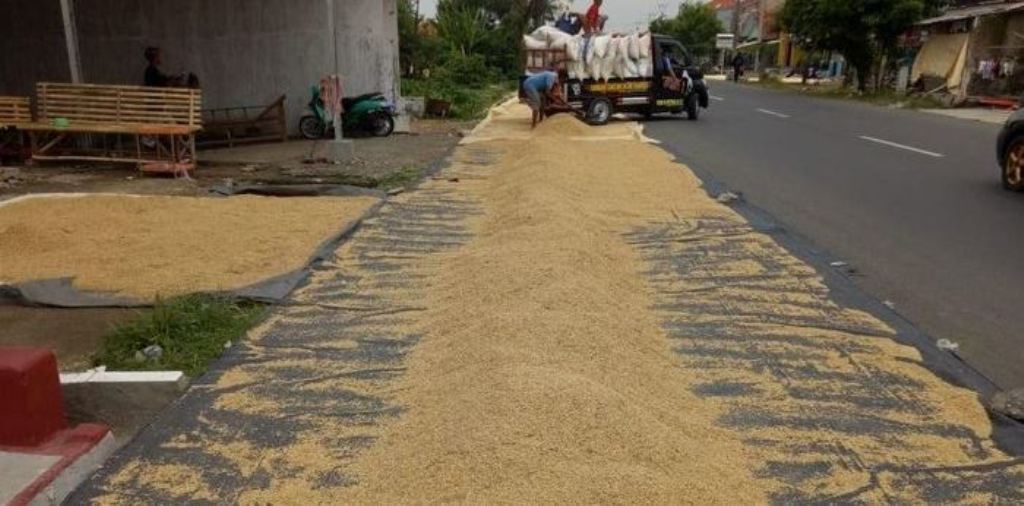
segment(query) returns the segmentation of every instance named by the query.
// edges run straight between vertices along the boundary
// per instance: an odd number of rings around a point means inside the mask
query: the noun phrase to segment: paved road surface
[[[930,335],[960,343],[962,356],[1003,388],[1024,387],[1024,343],[1020,318],[1024,289],[1024,237],[1019,228],[1024,215],[1024,196],[1005,192],[999,187],[994,147],[998,126],[932,115],[835,100],[820,99],[726,83],[713,83],[713,108],[696,123],[684,121],[649,121],[646,131],[701,174],[726,185],[837,260],[848,262],[859,271],[855,281],[877,298],[894,302],[896,309]]]

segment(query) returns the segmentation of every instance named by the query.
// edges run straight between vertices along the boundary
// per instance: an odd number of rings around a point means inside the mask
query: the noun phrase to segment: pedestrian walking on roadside
[[[745,64],[743,55],[737,52],[731,62],[733,69],[733,80],[738,83],[742,77],[744,64]]]

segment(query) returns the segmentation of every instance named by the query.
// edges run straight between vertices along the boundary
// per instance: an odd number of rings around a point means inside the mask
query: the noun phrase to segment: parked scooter
[[[395,113],[394,106],[390,104],[384,95],[380,93],[370,93],[364,95],[342,99],[344,111],[342,118],[342,126],[344,134],[353,134],[357,132],[365,132],[378,137],[387,137],[393,133],[395,126],[394,117]],[[300,120],[300,132],[304,138],[313,140],[333,136],[333,120],[327,112],[323,103],[319,87],[315,86],[312,89],[312,98],[309,104],[311,114],[303,116]]]

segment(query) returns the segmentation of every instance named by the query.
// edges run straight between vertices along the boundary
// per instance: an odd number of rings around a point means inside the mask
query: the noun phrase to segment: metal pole
[[[73,0],[60,0],[66,43],[66,48],[69,65],[70,75],[72,83],[82,83],[82,75],[77,32],[75,21]]]

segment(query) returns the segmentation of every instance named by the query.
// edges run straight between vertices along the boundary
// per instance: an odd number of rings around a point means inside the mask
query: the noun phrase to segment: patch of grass
[[[402,95],[407,96],[420,96],[430,99],[449,101],[452,105],[450,116],[456,119],[465,119],[469,120],[482,118],[495,103],[516,90],[517,85],[516,81],[502,81],[476,86],[463,85],[439,78],[425,79],[407,79],[402,79]]]
[[[386,191],[398,188],[403,188],[418,180],[421,176],[421,172],[418,168],[411,166],[407,166],[396,172],[394,172],[384,177],[377,182],[376,187],[377,189]]]
[[[94,366],[106,365],[109,370],[128,371],[179,370],[194,378],[205,372],[210,363],[223,353],[228,342],[238,340],[265,315],[266,308],[258,304],[241,304],[219,297],[204,295],[192,295],[171,299],[158,301],[153,308],[143,311],[137,319],[118,326],[104,337],[102,348],[94,357]],[[138,352],[152,345],[159,345],[164,351],[159,359],[138,360]]]

